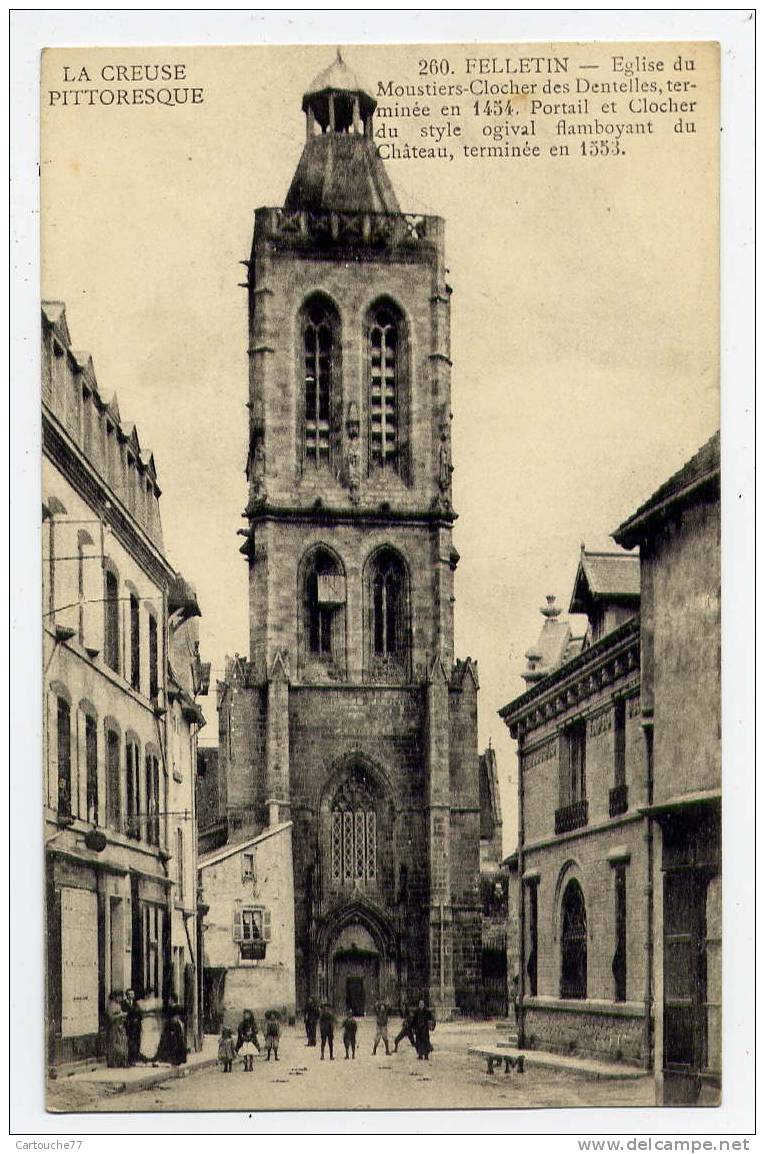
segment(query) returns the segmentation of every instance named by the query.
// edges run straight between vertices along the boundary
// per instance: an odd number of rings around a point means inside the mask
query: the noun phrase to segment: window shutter
[[[242,911],[240,907],[236,907],[234,911],[233,932],[233,940],[240,943],[243,939],[242,920]]]
[[[271,941],[271,913],[270,909],[264,909],[263,914],[263,936],[265,941]]]

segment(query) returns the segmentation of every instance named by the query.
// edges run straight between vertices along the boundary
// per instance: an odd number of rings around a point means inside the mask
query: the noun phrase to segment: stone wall
[[[643,630],[649,662],[643,671],[644,708],[654,710],[654,799],[657,803],[682,794],[721,788],[720,597],[720,498],[682,510],[645,549],[641,578],[647,593]],[[688,669],[693,669],[692,693],[688,684]]]
[[[527,1048],[547,1050],[559,1053],[640,1064],[644,1059],[643,1036],[644,1009],[641,1004],[630,1003],[605,1005],[587,1001],[579,1003],[570,1001],[551,1003],[541,999],[532,999],[525,1006],[525,1039]]]
[[[645,890],[647,874],[644,819],[634,815],[608,827],[559,838],[552,844],[524,853],[524,874],[536,875],[538,906],[538,995],[553,999],[559,999],[561,970],[560,929],[560,910],[564,889],[570,878],[578,880],[585,900],[587,927],[587,997],[611,1002],[614,997],[614,979],[612,967],[616,942],[614,872],[609,855],[617,853],[626,869],[627,950],[627,1000],[637,1002],[644,997],[647,923]]]

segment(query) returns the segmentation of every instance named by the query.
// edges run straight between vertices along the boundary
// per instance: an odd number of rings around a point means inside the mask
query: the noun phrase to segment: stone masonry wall
[[[643,1061],[643,1007],[627,1006],[619,1009],[589,1008],[583,1004],[571,1009],[554,1008],[532,1005],[527,1007],[525,1013],[526,1043],[529,1049],[541,1049],[561,1053],[637,1064]]]

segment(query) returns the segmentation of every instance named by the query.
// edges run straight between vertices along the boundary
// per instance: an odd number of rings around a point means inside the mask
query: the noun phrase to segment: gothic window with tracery
[[[359,884],[375,880],[377,876],[377,815],[375,807],[375,799],[363,780],[354,775],[340,789],[335,798],[331,814],[330,847],[331,873],[333,881],[338,884]]]
[[[383,549],[374,557],[369,571],[370,629],[369,647],[372,670],[382,675],[389,674],[398,676],[406,671],[407,635],[406,592],[407,588],[406,573],[403,562],[393,550]]]
[[[392,309],[384,305],[374,310],[371,319],[369,342],[369,429],[370,460],[372,464],[382,468],[398,468],[400,431],[400,352],[399,323]]]
[[[322,301],[313,301],[305,311],[303,325],[304,411],[304,460],[314,466],[329,465],[331,453],[331,430],[333,358],[335,339],[335,319],[329,308]]]

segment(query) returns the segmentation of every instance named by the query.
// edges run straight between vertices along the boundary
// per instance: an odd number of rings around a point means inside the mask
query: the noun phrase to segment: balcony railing
[[[617,816],[626,812],[628,808],[628,788],[626,784],[620,784],[611,788],[609,792],[609,815],[612,817]]]
[[[244,961],[264,960],[266,956],[267,943],[264,939],[257,939],[240,943],[240,958]]]
[[[282,242],[296,247],[326,244],[358,245],[382,248],[416,248],[440,243],[442,222],[440,218],[422,215],[396,213],[324,212],[278,208],[260,208],[255,212],[256,232],[258,236]]]
[[[588,821],[588,804],[586,800],[581,800],[559,808],[555,812],[555,833],[559,834],[572,831],[587,825]]]

